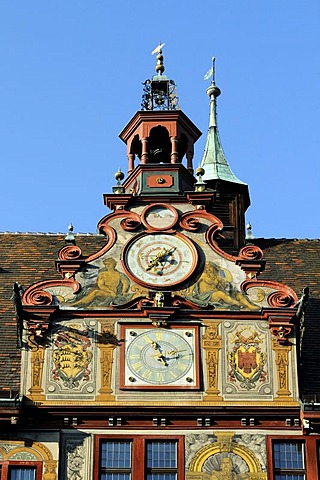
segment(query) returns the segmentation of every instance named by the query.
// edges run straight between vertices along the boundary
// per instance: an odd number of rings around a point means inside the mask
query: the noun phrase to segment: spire
[[[176,85],[173,80],[169,80],[167,76],[163,74],[165,70],[164,62],[164,58],[162,54],[162,49],[165,44],[161,43],[152,51],[152,55],[157,54],[156,58],[157,62],[155,67],[156,73],[151,80],[147,79],[143,84],[144,85],[141,106],[143,110],[179,110],[179,101],[176,90]]]
[[[209,126],[203,158],[200,165],[205,169],[205,173],[203,179],[207,181],[212,180],[223,180],[229,182],[245,185],[247,185],[237,178],[233,173],[224,154],[221,143],[217,126],[216,115],[216,98],[220,95],[221,91],[215,84],[215,59],[213,56],[212,61],[212,66],[203,79],[208,80],[212,75],[212,80],[211,85],[207,88],[206,92],[210,99],[210,113]]]

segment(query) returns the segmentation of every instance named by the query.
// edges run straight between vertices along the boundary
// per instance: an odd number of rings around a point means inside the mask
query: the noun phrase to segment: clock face
[[[184,328],[155,328],[151,329],[146,327],[123,327],[124,333],[124,338],[123,353],[124,359],[122,388],[138,389],[143,388],[154,389],[158,388],[173,389],[185,388],[192,389],[198,389],[198,374],[196,366],[197,358],[197,332],[196,327]]]
[[[197,265],[198,254],[193,242],[183,235],[174,235],[158,233],[152,234],[145,234],[128,242],[124,249],[123,256],[123,267],[132,278],[138,283],[148,287],[165,289],[167,287],[176,285],[181,283],[189,277],[194,271]]]

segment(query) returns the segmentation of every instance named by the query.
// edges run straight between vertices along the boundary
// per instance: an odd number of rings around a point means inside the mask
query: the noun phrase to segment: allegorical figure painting
[[[257,310],[259,307],[250,301],[245,294],[238,290],[235,284],[234,286],[232,273],[227,269],[219,266],[212,262],[206,262],[205,265],[204,270],[198,281],[187,290],[186,295],[191,301],[200,304],[220,305],[218,307],[225,308],[240,309]]]
[[[209,473],[208,480],[244,480],[249,478],[248,469],[243,460],[237,455],[231,453],[229,454],[216,454],[210,457],[207,461],[205,466],[205,470]],[[245,469],[246,471],[242,471]]]
[[[80,275],[88,281],[89,285],[84,285],[80,292],[77,296],[75,300],[68,301],[71,306],[78,307],[88,306],[93,307],[103,307],[112,304],[120,305],[125,303],[136,297],[147,294],[147,290],[136,284],[132,284],[127,275],[121,272],[117,268],[117,263],[114,258],[108,257],[102,261],[102,266],[98,269],[98,274],[93,276],[88,272],[84,272]]]
[[[77,297],[75,301],[69,302],[75,307],[88,305],[97,306],[108,305],[116,299],[119,303],[123,303],[131,299],[134,294],[129,292],[130,282],[127,276],[116,269],[117,262],[112,258],[106,258],[103,262],[103,267],[99,269],[99,272],[95,283],[89,286],[85,286]]]

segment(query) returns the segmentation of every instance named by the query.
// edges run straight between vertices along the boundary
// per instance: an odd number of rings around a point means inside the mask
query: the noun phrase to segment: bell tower
[[[180,109],[175,82],[164,75],[165,66],[163,62],[162,43],[152,52],[157,54],[156,75],[144,82],[141,110],[136,113],[118,136],[127,144],[128,172],[128,177],[124,183],[126,193],[133,193],[137,195],[158,195],[169,194],[180,195],[187,190],[193,190],[194,183],[193,168],[194,144],[201,135],[200,131]],[[136,166],[136,159],[139,163]]]

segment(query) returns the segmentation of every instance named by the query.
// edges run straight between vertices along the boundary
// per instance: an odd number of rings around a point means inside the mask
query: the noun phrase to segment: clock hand
[[[154,259],[149,262],[149,265],[146,269],[146,271],[148,271],[152,269],[152,268],[156,266],[165,258],[166,254],[166,252],[161,251],[156,254]]]
[[[157,266],[164,260],[165,260],[167,256],[172,255],[173,252],[175,251],[176,247],[174,247],[170,249],[164,249],[164,250],[157,253],[154,259],[150,262],[148,268],[147,266],[146,271],[148,271]]]
[[[167,366],[167,364],[165,360],[165,358],[159,347],[159,345],[154,341],[146,337],[145,339],[157,353],[153,354],[151,354],[151,357],[154,357],[164,365]]]
[[[161,362],[164,366],[167,366],[167,363],[165,358],[163,354],[159,351],[157,354],[151,354],[151,357],[156,358],[156,360]]]
[[[174,355],[181,352],[185,351],[185,349],[183,350],[174,350],[165,352],[167,356],[168,355]]]
[[[158,344],[154,341],[148,338],[145,338],[145,339],[147,342],[148,343],[151,345],[154,350],[158,350],[159,348],[158,349]]]

